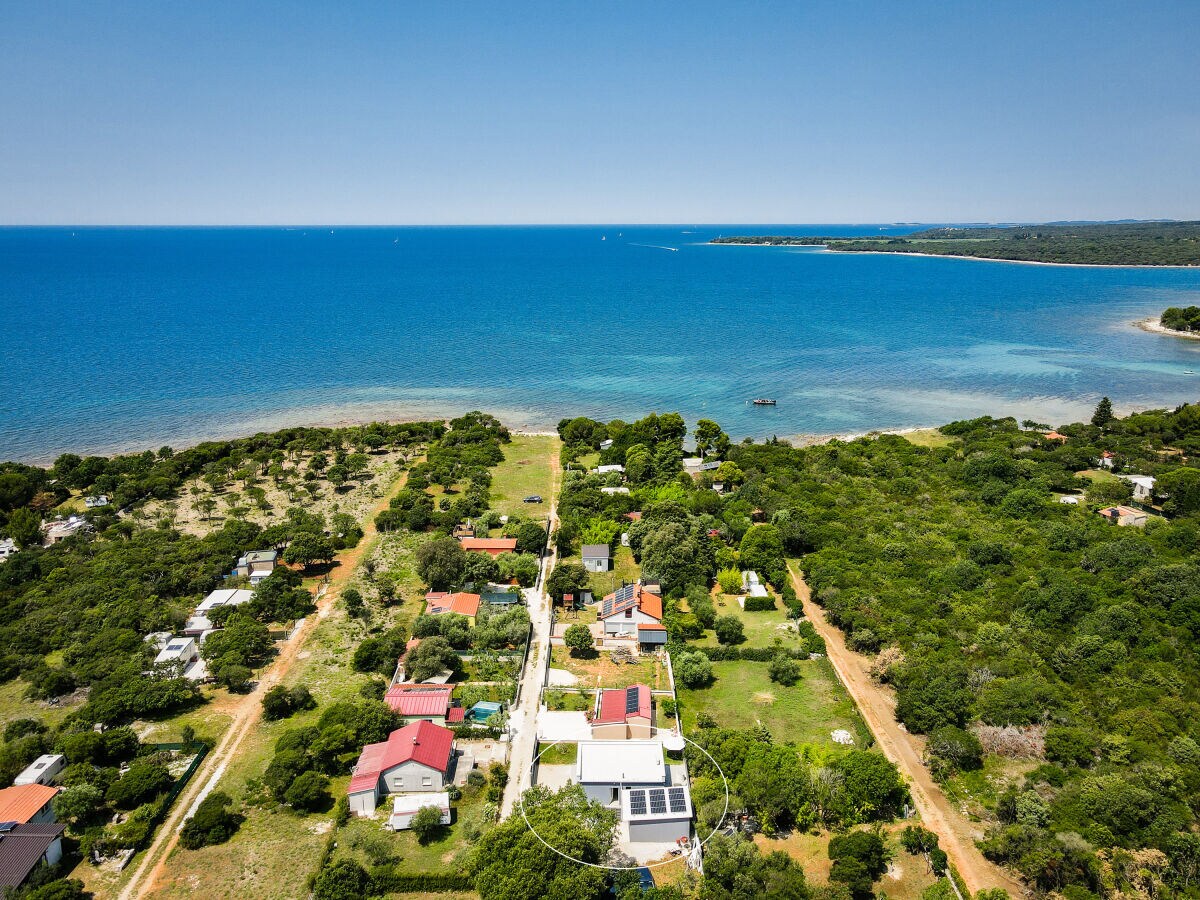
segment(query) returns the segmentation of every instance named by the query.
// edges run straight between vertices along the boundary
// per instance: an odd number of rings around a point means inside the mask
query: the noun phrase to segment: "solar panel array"
[[[683,787],[672,787],[668,789],[668,796],[671,812],[676,813],[682,813],[687,811],[687,805],[685,791]]]
[[[646,815],[647,809],[645,791],[639,790],[629,791],[630,811],[632,815]]]
[[[601,618],[606,618],[616,612],[620,612],[634,601],[637,585],[632,584],[624,586],[615,592],[610,598],[606,598],[602,605]]]
[[[626,689],[626,714],[637,712],[639,709],[639,689],[636,687],[630,687]]]
[[[667,813],[667,804],[664,789],[656,788],[648,791],[649,804],[651,814],[660,815]]]

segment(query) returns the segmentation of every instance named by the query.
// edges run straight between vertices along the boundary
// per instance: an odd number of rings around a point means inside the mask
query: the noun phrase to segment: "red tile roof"
[[[1068,437],[1055,431],[1045,433],[1044,437],[1048,440],[1059,441],[1067,441]]]
[[[453,745],[453,731],[423,720],[405,726],[392,732],[386,741],[364,746],[347,791],[352,794],[377,788],[380,778],[384,773],[407,762],[414,761],[444,773],[448,771]]]
[[[403,716],[409,717],[432,716],[444,716],[450,704],[452,688],[448,686],[417,684],[413,685],[395,685],[389,688],[383,698],[392,710]]]
[[[642,517],[642,513],[639,511],[634,511],[625,514],[628,519],[632,521],[639,521]]]
[[[457,592],[446,596],[437,601],[428,604],[427,612],[432,614],[445,613],[454,613],[472,617],[477,615],[482,596],[477,594],[462,592]]]
[[[441,600],[451,595],[450,592],[444,591],[434,591],[430,590],[425,596],[426,601],[430,603]]]
[[[464,550],[471,551],[485,552],[496,557],[505,552],[515,552],[517,544],[517,538],[461,538],[460,542]]]
[[[660,623],[639,623],[637,627],[639,631],[666,631],[666,627]]]
[[[40,784],[30,784],[0,789],[0,822],[14,821],[24,825],[33,817],[59,792],[59,788]]]
[[[625,723],[629,717],[637,716],[649,719],[651,715],[651,691],[646,685],[638,684],[625,689],[606,689],[601,692],[600,715],[596,720],[596,724]],[[636,707],[630,708],[636,701]]]
[[[662,598],[646,589],[642,584],[628,586],[606,596],[603,601],[599,613],[599,619],[606,619],[619,614],[623,614],[625,610],[635,604],[642,613],[661,621],[663,614]]]
[[[461,723],[465,721],[465,709],[461,707],[453,707],[448,710],[446,719],[447,723]]]

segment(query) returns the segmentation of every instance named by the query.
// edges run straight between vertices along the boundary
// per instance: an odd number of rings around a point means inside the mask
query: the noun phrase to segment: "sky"
[[[708,3],[245,2],[145,3],[4,0],[0,5],[0,224],[348,224],[1026,222],[1072,219],[1200,218],[1200,2],[891,2]]]

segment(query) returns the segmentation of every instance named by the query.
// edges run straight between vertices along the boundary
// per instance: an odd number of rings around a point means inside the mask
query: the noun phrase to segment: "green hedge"
[[[769,596],[756,597],[750,596],[744,598],[743,605],[743,610],[747,612],[758,612],[774,610],[776,607],[775,597]]]
[[[461,873],[408,873],[398,872],[386,867],[371,869],[370,873],[373,892],[378,895],[382,895],[405,892],[440,892],[474,890],[473,878]]]

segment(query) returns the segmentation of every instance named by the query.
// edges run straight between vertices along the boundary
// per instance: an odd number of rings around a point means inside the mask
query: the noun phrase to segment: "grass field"
[[[668,689],[667,676],[665,664],[659,662],[656,657],[647,655],[641,657],[636,664],[615,664],[608,653],[596,652],[594,656],[585,658],[572,657],[567,647],[555,646],[552,650],[551,667],[572,672],[578,679],[578,686],[585,688],[620,688],[639,683],[647,684],[652,690]]]
[[[697,715],[704,711],[722,728],[750,729],[759,721],[770,731],[775,741],[805,743],[834,748],[831,732],[842,727],[855,735],[860,747],[863,739],[858,737],[861,720],[855,708],[826,659],[799,661],[803,678],[796,684],[788,688],[770,681],[767,664],[742,661],[713,663],[715,681],[710,687],[696,690],[680,688],[678,692],[686,733],[694,728]]]
[[[891,900],[919,900],[921,893],[938,880],[928,871],[923,857],[910,855],[899,846],[898,834],[906,824],[901,822],[884,825],[882,835],[892,855],[888,871],[874,886],[879,896],[885,896]],[[805,832],[794,832],[784,837],[772,839],[760,834],[755,836],[755,843],[765,852],[783,850],[799,862],[811,884],[827,883],[831,864],[828,854],[828,844],[832,835],[828,832],[813,834]]]
[[[552,487],[551,458],[559,453],[560,442],[557,436],[529,435],[514,435],[510,444],[503,445],[504,460],[492,470],[493,480],[490,490],[492,508],[503,514],[519,513],[532,518],[544,518],[549,515]],[[543,496],[543,503],[527,504],[522,502],[523,498],[534,494]]]
[[[400,872],[452,872],[458,869],[456,864],[468,845],[464,823],[477,816],[483,804],[483,788],[466,787],[461,799],[453,804],[452,824],[443,827],[441,834],[425,845],[421,844],[411,830],[392,832],[384,830],[382,825],[391,809],[390,799],[381,803],[374,819],[351,818],[347,825],[338,830],[334,860],[352,857],[368,868],[373,864],[394,863]]]
[[[788,624],[787,612],[781,601],[777,601],[776,609],[758,612],[747,612],[741,609],[735,597],[727,595],[718,595],[713,598],[718,616],[734,615],[742,620],[746,639],[740,646],[753,648],[773,646],[777,638],[784,647],[799,646],[801,642],[797,632],[793,630],[779,627]],[[718,642],[714,632],[707,631],[704,637],[691,642],[699,645],[716,646]]]
[[[572,765],[576,763],[578,746],[574,743],[562,743],[554,744],[538,743],[539,762],[546,765]]]
[[[952,445],[958,439],[942,433],[935,428],[929,428],[909,432],[902,435],[909,442],[918,446],[929,448],[937,448]]]

